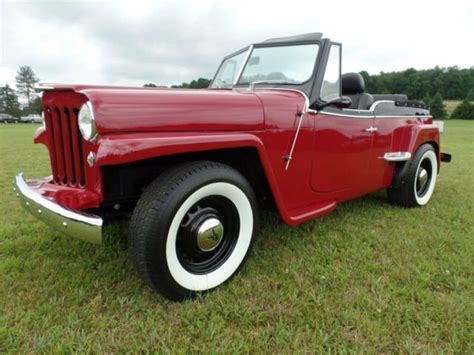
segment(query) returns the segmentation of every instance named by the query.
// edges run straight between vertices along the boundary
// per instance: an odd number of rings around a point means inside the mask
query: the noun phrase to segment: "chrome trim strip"
[[[321,114],[328,115],[344,117],[363,118],[374,118],[374,117],[368,110],[367,113],[369,114],[365,115],[357,115],[343,114],[335,113],[327,111],[320,111],[319,113]]]
[[[391,100],[381,100],[373,103],[368,110],[350,109],[344,109],[344,112],[351,111],[356,111],[361,115],[342,114],[325,111],[321,111],[321,113],[329,115],[344,117],[363,118],[371,118],[369,117],[378,118],[432,118],[432,115],[376,115],[374,111],[378,104],[385,103],[391,103],[395,104],[395,101]]]
[[[44,197],[29,187],[23,177],[23,173],[19,173],[15,178],[15,191],[21,202],[22,207],[34,216],[52,227],[63,232],[72,237],[96,244],[102,243],[102,231],[103,219],[97,216],[66,208]]]
[[[35,85],[34,89],[36,93],[37,92],[48,91],[54,90],[56,89],[52,86],[45,86]]]
[[[383,103],[391,103],[395,104],[395,101],[391,100],[378,100],[380,101],[375,101],[371,106],[368,111],[374,111],[377,105]]]
[[[364,131],[369,133],[373,133],[378,131],[378,128],[373,126],[370,126],[370,127],[364,130]]]
[[[343,114],[335,113],[327,111],[319,111],[319,113],[326,115],[355,118],[374,118],[378,119],[379,118],[432,118],[432,116],[430,115],[379,115],[373,116],[375,115],[369,115],[370,111],[367,111],[368,115],[357,115]]]
[[[261,91],[268,90],[274,90],[287,91],[296,92],[300,94],[304,97],[305,101],[305,104],[303,109],[304,113],[310,112],[317,113],[318,113],[318,111],[310,109],[309,108],[310,104],[309,103],[309,99],[305,93],[299,90],[295,89],[278,87],[273,87],[269,88],[258,88],[253,91],[259,90],[263,90]],[[244,88],[246,89],[242,89],[240,90],[251,91],[247,88]],[[237,87],[235,90],[239,90]]]
[[[233,86],[237,85],[238,81],[239,81],[245,67],[248,61],[253,50],[253,45],[254,44],[250,45],[246,56],[240,69],[238,74],[234,80]]]
[[[374,117],[377,118],[432,118],[432,116],[430,115],[404,115],[406,116],[398,115],[378,115]]]
[[[411,159],[411,153],[409,152],[388,152],[384,154],[384,160],[390,162],[396,162],[407,161]]]

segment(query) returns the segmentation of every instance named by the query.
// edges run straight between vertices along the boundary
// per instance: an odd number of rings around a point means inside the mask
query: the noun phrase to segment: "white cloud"
[[[469,67],[474,65],[474,47],[470,42],[474,35],[474,6],[472,0],[453,0],[448,3],[400,0],[396,2],[364,1],[342,1],[324,2],[295,0],[280,6],[274,1],[226,1],[210,0],[188,1],[41,1],[22,1],[0,0],[0,82],[13,82],[16,69],[21,65],[31,65],[42,81],[55,82],[93,83],[141,85],[146,82],[168,85],[201,77],[211,77],[224,55],[248,44],[270,38],[318,31],[344,45],[343,71],[367,70],[372,73],[405,69],[409,67],[430,68],[436,65]]]

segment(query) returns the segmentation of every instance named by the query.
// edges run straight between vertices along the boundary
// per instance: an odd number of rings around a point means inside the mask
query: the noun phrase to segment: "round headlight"
[[[84,139],[90,141],[95,138],[97,134],[94,116],[91,103],[89,102],[84,103],[81,108],[79,112],[78,119],[78,123],[80,131]]]

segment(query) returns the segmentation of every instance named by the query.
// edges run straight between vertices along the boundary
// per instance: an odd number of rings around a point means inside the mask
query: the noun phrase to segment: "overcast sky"
[[[419,69],[431,68],[435,65],[469,67],[474,65],[474,0],[426,1],[406,0],[386,1],[299,0],[283,1],[234,0],[154,1],[86,1],[34,0],[24,1],[0,0],[0,84],[7,82],[13,85],[16,71],[20,65],[30,65],[43,82],[139,85],[149,82],[167,85],[190,81],[199,77],[211,78],[223,56],[252,42],[259,42],[268,38],[314,32],[323,32],[324,36],[343,43],[343,72],[366,70],[371,74],[405,69],[411,67]]]

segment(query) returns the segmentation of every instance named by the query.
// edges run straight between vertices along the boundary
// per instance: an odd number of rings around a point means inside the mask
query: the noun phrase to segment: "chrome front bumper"
[[[72,237],[96,244],[102,243],[102,230],[103,220],[97,216],[66,208],[46,198],[29,187],[23,177],[23,173],[19,173],[15,178],[15,191],[17,195],[21,200],[21,204],[27,211],[40,220],[54,228],[59,230]]]

